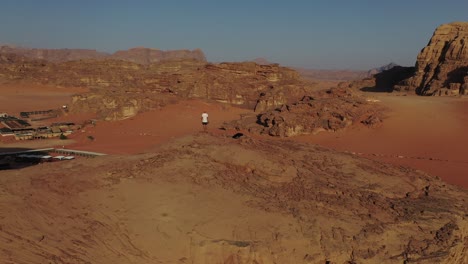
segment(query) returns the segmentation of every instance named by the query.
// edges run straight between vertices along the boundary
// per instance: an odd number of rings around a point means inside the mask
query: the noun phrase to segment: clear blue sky
[[[151,1],[47,0],[2,0],[0,4],[0,42],[34,48],[86,48],[109,52],[139,46],[151,47],[164,50],[201,48],[211,62],[251,60],[260,57],[285,65],[321,69],[358,69],[365,70],[393,62],[404,66],[414,65],[417,54],[428,42],[435,28],[441,24],[457,21],[468,21],[468,0],[389,0],[385,1],[371,0],[290,0],[266,0],[252,1],[236,0]]]

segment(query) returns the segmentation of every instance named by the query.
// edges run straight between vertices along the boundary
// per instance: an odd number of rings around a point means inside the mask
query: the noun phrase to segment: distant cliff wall
[[[127,50],[118,51],[112,54],[97,51],[90,49],[32,49],[9,46],[0,46],[0,54],[16,54],[31,59],[39,59],[55,63],[87,59],[115,59],[133,62],[140,64],[147,64],[173,60],[180,60],[189,59],[206,62],[206,57],[202,50],[198,49],[192,50],[173,50],[165,51],[156,49],[140,47]]]

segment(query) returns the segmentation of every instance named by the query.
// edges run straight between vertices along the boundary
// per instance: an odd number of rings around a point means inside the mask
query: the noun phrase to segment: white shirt
[[[208,114],[207,113],[203,113],[202,116],[202,122],[207,123],[208,121]]]

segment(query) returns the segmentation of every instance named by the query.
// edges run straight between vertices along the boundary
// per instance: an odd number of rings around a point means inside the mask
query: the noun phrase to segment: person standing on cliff
[[[204,111],[201,116],[202,125],[203,127],[203,131],[205,132],[207,131],[208,119],[208,113],[205,111]]]

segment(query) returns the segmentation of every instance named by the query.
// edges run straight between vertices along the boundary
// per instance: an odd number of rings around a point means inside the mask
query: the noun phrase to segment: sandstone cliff
[[[468,89],[468,84],[467,80],[468,74],[468,22],[453,22],[455,23],[446,24],[439,26],[435,31],[427,46],[420,52],[417,58],[415,75],[410,78],[403,81],[395,86],[395,90],[414,92],[421,95],[448,95],[467,94]]]
[[[294,71],[275,65],[258,65],[254,63],[233,63],[207,64],[195,61],[181,61],[155,64],[144,67],[134,64],[128,64],[126,69],[111,68],[115,74],[107,75],[98,71],[88,75],[83,67],[79,72],[81,86],[94,86],[102,89],[96,89],[90,94],[77,96],[80,97],[72,107],[72,111],[82,111],[83,107],[88,108],[104,107],[105,104],[95,104],[94,100],[84,99],[100,97],[115,101],[122,101],[121,97],[128,99],[133,98],[135,103],[145,101],[145,104],[137,103],[135,108],[144,111],[151,109],[160,105],[160,98],[171,97],[173,101],[179,98],[197,98],[206,99],[253,109],[257,103],[260,93],[274,89],[278,89],[286,95],[269,107],[273,108],[303,95],[304,91],[308,88],[307,84],[301,82]],[[122,105],[117,103],[116,110]],[[104,113],[109,111],[99,111]]]
[[[164,61],[145,65],[127,61],[106,59],[73,61],[58,63],[51,63],[44,60],[30,60],[14,54],[0,54],[0,77],[9,80],[24,80],[67,87],[86,87],[93,88],[89,94],[76,96],[70,108],[71,112],[91,111],[99,113],[106,119],[121,119],[165,104],[167,98],[197,98],[213,100],[220,102],[237,105],[253,109],[257,104],[260,95],[274,92],[281,95],[266,105],[262,105],[262,110],[271,109],[283,104],[294,101],[300,98],[312,88],[311,84],[302,81],[296,71],[275,64],[267,65],[259,65],[253,62],[212,64],[193,59]]]

